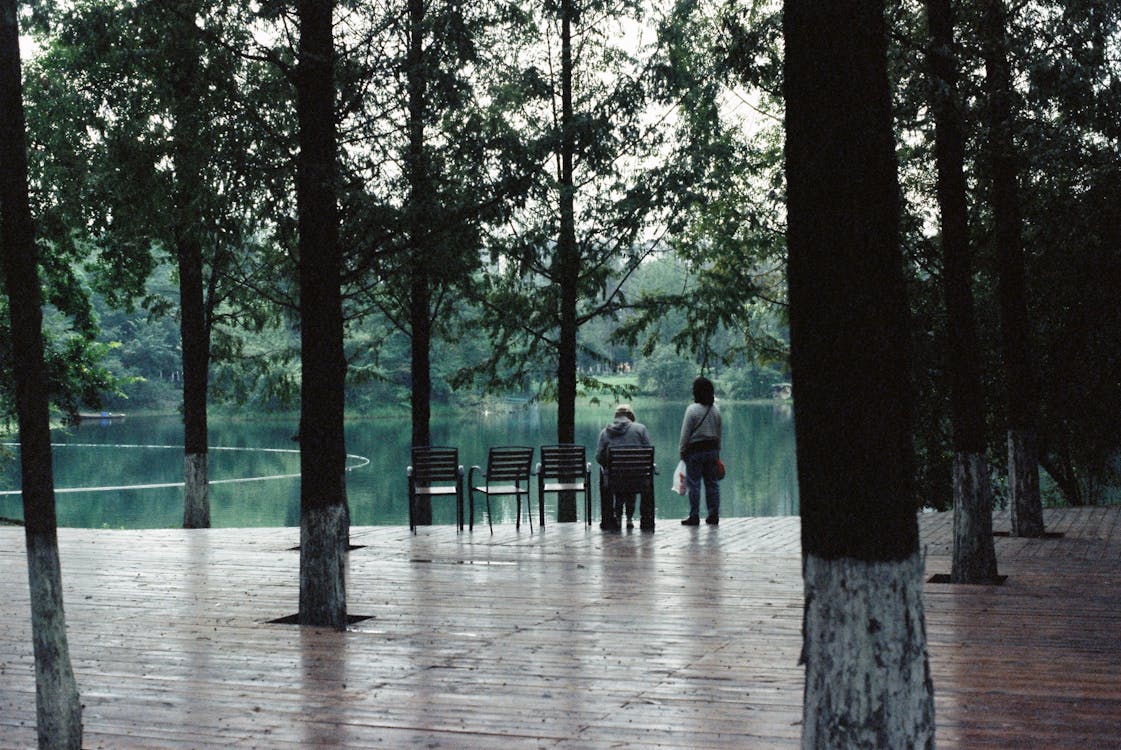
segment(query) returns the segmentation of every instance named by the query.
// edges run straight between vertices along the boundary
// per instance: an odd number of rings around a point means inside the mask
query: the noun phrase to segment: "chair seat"
[[[414,494],[419,495],[456,495],[460,488],[453,486],[422,486],[414,488]]]
[[[517,494],[529,494],[529,487],[520,487],[513,484],[508,485],[480,485],[472,487],[474,491],[482,492],[492,494],[508,495]]]
[[[545,483],[542,489],[546,492],[569,491],[584,491],[586,488],[585,480],[582,479],[570,482]]]

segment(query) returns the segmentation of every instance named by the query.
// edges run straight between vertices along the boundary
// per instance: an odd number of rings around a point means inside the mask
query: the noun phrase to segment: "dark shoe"
[[[634,527],[633,521],[631,517],[628,517],[626,523],[626,528],[629,529],[633,529]]]
[[[706,519],[706,524],[711,525],[719,525],[719,516],[715,514],[710,514]]]
[[[700,522],[698,516],[690,516],[680,522],[684,526],[698,526]]]

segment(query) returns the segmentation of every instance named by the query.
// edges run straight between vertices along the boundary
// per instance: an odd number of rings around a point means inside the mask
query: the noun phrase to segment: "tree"
[[[933,747],[934,726],[932,687],[926,648],[912,440],[913,395],[909,369],[908,317],[899,234],[899,203],[886,58],[884,5],[853,0],[827,4],[789,0],[784,5],[787,202],[792,373],[798,404],[795,420],[806,594],[802,660],[806,667],[802,747]]]
[[[334,81],[333,0],[300,0],[298,65],[295,76],[299,147],[296,181],[299,245],[301,360],[301,392],[300,441],[301,489],[300,624],[345,628],[347,621],[344,569],[349,527],[345,474],[344,400],[346,365],[343,348],[343,328],[337,187],[338,149]]]
[[[130,4],[81,4],[53,9],[51,33],[43,37],[45,52],[36,63],[43,82],[36,93],[46,115],[39,116],[35,133],[44,146],[39,168],[47,201],[47,239],[58,248],[81,242],[90,257],[80,259],[93,271],[94,283],[113,305],[131,310],[138,297],[152,311],[163,313],[178,307],[182,355],[185,481],[183,526],[209,527],[207,410],[211,360],[237,354],[214,344],[223,324],[261,328],[261,303],[242,291],[233,271],[236,255],[247,254],[264,223],[247,219],[259,198],[260,151],[251,147],[258,123],[245,99],[246,63],[235,49],[247,33],[224,5],[204,14],[198,2],[167,3],[155,0]],[[172,258],[178,280],[178,304],[153,294],[145,282],[165,253]]]
[[[580,383],[579,356],[596,354],[579,342],[580,327],[600,317],[613,318],[633,304],[625,291],[626,283],[645,259],[652,255],[674,219],[673,192],[689,174],[679,163],[666,163],[664,122],[676,108],[653,100],[650,67],[642,56],[650,51],[633,43],[625,48],[618,40],[643,28],[635,5],[615,0],[558,0],[529,15],[534,23],[511,56],[522,68],[514,83],[526,96],[512,112],[529,142],[540,145],[540,159],[524,198],[508,225],[490,235],[494,264],[484,279],[486,322],[496,346],[492,358],[474,371],[490,378],[487,384],[523,384],[543,371],[549,373],[543,391],[558,401],[558,442],[575,441],[575,404]],[[575,497],[561,495],[557,513],[561,520],[576,520]]]
[[[992,535],[992,512],[993,502],[988,463],[985,457],[985,410],[983,402],[973,296],[966,184],[964,171],[965,153],[958,88],[959,66],[953,37],[954,21],[951,0],[925,0],[930,37],[928,55],[931,72],[931,95],[935,124],[935,150],[937,166],[937,196],[941,217],[942,272],[941,279],[947,314],[947,340],[954,456],[953,474],[954,538],[951,579],[957,583],[990,583],[997,578],[997,565]]]
[[[0,2],[0,251],[4,286],[8,294],[13,358],[20,363],[14,374],[20,439],[23,500],[36,675],[36,705],[39,748],[78,749],[82,743],[80,697],[70,661],[66,629],[57,536],[48,411],[49,401],[43,346],[41,296],[34,231],[28,195],[28,171],[19,46],[19,30],[16,0]]]
[[[1012,533],[1016,536],[1041,537],[1044,531],[1039,483],[1039,461],[1038,438],[1039,406],[1038,376],[1032,365],[1031,344],[1031,325],[1028,313],[1025,259],[1022,237],[1022,221],[1019,200],[1017,156],[1014,143],[1014,120],[1013,93],[1007,41],[1007,18],[1003,0],[983,0],[980,35],[984,46],[988,133],[993,231],[998,265],[998,298],[1000,311],[1005,380],[1008,447],[1008,468]]]
[[[389,2],[374,19],[370,33],[381,53],[363,67],[355,63],[350,85],[364,109],[351,115],[363,144],[350,154],[349,166],[353,181],[366,183],[344,221],[359,225],[356,267],[372,269],[369,297],[387,319],[410,339],[409,381],[413,446],[428,445],[433,387],[433,345],[448,335],[465,292],[480,265],[483,226],[506,214],[506,205],[524,185],[526,168],[515,164],[524,148],[504,120],[499,66],[493,58],[492,42],[502,37],[505,26],[492,3],[424,2]],[[383,94],[362,97],[361,87],[377,88]]]

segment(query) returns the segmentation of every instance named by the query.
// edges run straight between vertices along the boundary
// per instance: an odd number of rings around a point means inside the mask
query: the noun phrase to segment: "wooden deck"
[[[802,610],[798,518],[725,519],[717,529],[662,523],[656,534],[607,535],[577,523],[518,533],[509,525],[457,536],[450,526],[423,529],[415,538],[404,528],[354,528],[352,542],[366,546],[350,553],[348,587],[351,614],[371,616],[344,633],[266,623],[295,612],[298,593],[297,529],[112,531],[60,530],[71,654],[81,690],[87,748],[789,748],[798,747],[803,671],[797,664]],[[1121,748],[1121,508],[1047,511],[1047,526],[1063,537],[1036,541],[998,537],[996,544],[1005,586],[991,587],[926,584],[926,604],[940,748]],[[0,528],[0,748],[34,746],[34,687],[22,528]],[[928,574],[949,573],[950,516],[940,513],[921,518]],[[996,528],[1008,529],[1007,517],[997,514]]]

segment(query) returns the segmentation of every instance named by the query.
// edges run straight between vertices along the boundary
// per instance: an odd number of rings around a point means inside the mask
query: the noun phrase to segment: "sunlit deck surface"
[[[86,748],[507,748],[794,748],[800,732],[803,669],[798,666],[802,604],[798,518],[725,519],[717,529],[661,522],[656,533],[605,534],[576,523],[515,532],[512,523],[457,535],[452,527],[423,528],[415,538],[404,528],[354,528],[349,559],[348,595],[351,614],[371,616],[344,633],[266,623],[298,608],[297,529],[112,531],[60,530],[70,650],[83,697]],[[1121,508],[1047,511],[1047,528],[1061,539],[996,538],[1003,587],[927,584],[925,598],[940,748],[1121,748]],[[23,530],[0,527],[0,748],[34,746],[34,688]],[[949,573],[951,515],[934,513],[921,518],[928,575]],[[998,513],[995,528],[1007,531],[1008,518]]]

